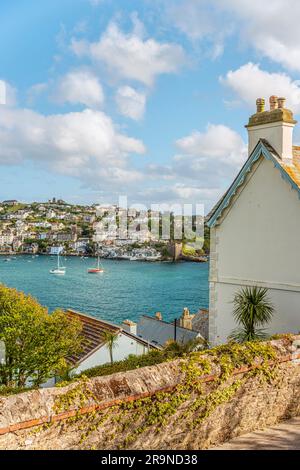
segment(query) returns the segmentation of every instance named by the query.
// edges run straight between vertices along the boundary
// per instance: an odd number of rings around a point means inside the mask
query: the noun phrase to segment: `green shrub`
[[[179,355],[172,352],[153,350],[148,353],[140,356],[130,355],[127,359],[110,364],[106,364],[94,367],[86,370],[81,374],[77,377],[84,376],[89,377],[89,378],[93,377],[110,375],[118,372],[122,372],[132,370],[143,367],[159,364]]]

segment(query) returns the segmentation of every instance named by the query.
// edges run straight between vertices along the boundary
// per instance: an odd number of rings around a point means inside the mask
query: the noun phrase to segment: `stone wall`
[[[194,427],[197,415],[194,411],[196,401],[199,397],[197,391],[186,400],[175,405],[177,410],[169,415],[162,424],[147,428],[140,433],[136,432],[135,424],[139,411],[135,414],[134,407],[142,398],[159,396],[164,397],[163,393],[170,397],[175,389],[187,379],[182,364],[188,361],[178,360],[137,370],[91,379],[85,382],[75,383],[63,388],[43,389],[7,397],[0,397],[0,449],[122,449],[127,438],[127,449],[204,449],[221,443],[233,437],[272,425],[280,421],[300,414],[300,365],[296,359],[299,355],[291,339],[284,339],[271,342],[277,353],[276,373],[271,381],[262,380],[260,375],[249,376],[238,388],[236,392],[212,411],[205,420]],[[210,374],[197,378],[197,383],[201,384],[201,396],[207,396],[220,372],[215,365]],[[220,391],[236,385],[249,371],[249,366],[235,370],[226,383],[220,384]],[[121,421],[119,404],[124,402],[133,405],[123,409]]]

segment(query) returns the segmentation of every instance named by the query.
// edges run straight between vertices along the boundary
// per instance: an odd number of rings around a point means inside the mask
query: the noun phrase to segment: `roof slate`
[[[174,340],[175,332],[175,324],[169,323],[159,320],[154,317],[143,315],[137,325],[137,334],[145,340],[161,346],[164,346],[166,342],[170,340]],[[177,342],[185,343],[191,340],[193,340],[199,337],[201,338],[201,334],[197,331],[190,330],[185,328],[183,328],[178,325],[176,328],[176,338]]]

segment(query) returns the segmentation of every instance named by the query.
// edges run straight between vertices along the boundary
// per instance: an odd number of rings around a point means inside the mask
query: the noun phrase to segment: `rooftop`
[[[106,344],[105,333],[108,332],[117,335],[121,333],[145,346],[152,348],[159,349],[157,345],[153,344],[145,339],[139,337],[127,331],[116,325],[76,311],[71,309],[65,310],[69,319],[77,318],[83,325],[82,334],[84,338],[83,343],[83,348],[80,354],[69,357],[69,361],[73,364],[79,364],[89,357],[95,352]]]
[[[106,343],[104,335],[106,331],[107,332],[112,333],[116,335],[121,332],[121,328],[115,325],[109,323],[78,312],[70,309],[66,311],[67,316],[71,319],[77,318],[83,325],[82,334],[84,338],[83,344],[83,348],[80,354],[75,356],[71,356],[69,359],[72,364],[76,364],[80,363],[91,355],[100,348]]]
[[[166,322],[155,317],[151,317],[146,315],[143,315],[137,325],[137,334],[145,340],[158,345],[163,346],[165,345],[167,341],[174,340],[175,334],[175,324]],[[176,338],[177,342],[185,343],[191,340],[202,337],[200,333],[196,331],[181,327],[178,325],[176,325]]]

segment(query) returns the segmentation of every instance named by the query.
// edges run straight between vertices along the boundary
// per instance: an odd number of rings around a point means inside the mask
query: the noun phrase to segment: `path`
[[[210,449],[213,450],[300,450],[300,417],[297,417],[262,431],[258,431],[243,435],[233,439],[222,445]]]

